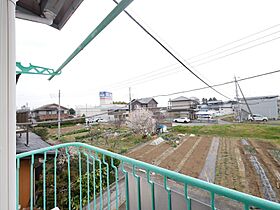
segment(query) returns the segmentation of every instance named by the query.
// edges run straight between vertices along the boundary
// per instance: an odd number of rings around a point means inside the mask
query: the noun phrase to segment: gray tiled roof
[[[22,133],[22,135],[20,138],[19,134],[17,134],[16,139],[16,152],[17,154],[30,151],[47,147],[51,146],[43,140],[42,141],[41,137],[33,133],[29,132],[29,144],[30,145],[26,146],[26,133]],[[52,151],[51,151],[47,153],[49,154],[53,154],[56,152]]]
[[[151,97],[146,98],[136,99],[136,101],[140,102],[142,104],[148,104],[151,100],[155,100]],[[157,103],[157,102],[156,101],[156,103]]]

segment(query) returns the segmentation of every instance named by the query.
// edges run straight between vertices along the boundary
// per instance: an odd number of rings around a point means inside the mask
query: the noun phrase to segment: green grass
[[[235,137],[242,137],[260,139],[276,140],[276,142],[280,144],[280,126],[263,125],[247,124],[234,124],[230,125],[223,125],[201,126],[176,126],[171,128],[171,131],[178,133],[186,133],[190,134],[191,133],[199,135],[214,135],[218,136]]]

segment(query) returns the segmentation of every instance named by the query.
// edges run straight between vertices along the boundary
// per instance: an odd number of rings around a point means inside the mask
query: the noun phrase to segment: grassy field
[[[96,125],[90,128],[86,128],[82,125],[69,127],[61,129],[61,137],[59,141],[57,139],[57,128],[48,128],[48,136],[45,138],[54,143],[80,142],[81,142],[105,149],[118,153],[125,153],[130,149],[141,143],[143,143],[151,139],[152,137],[144,138],[140,135],[135,134],[125,127],[117,128],[112,125],[102,125]]]
[[[275,140],[279,145],[280,143],[280,126],[265,125],[247,124],[233,124],[229,125],[223,125],[201,126],[176,126],[171,128],[171,132],[182,133],[186,133],[190,134],[190,133],[198,135],[211,135],[229,137],[241,137],[258,139],[262,139]]]

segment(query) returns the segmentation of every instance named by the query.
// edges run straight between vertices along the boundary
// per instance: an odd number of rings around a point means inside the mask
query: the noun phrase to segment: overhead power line
[[[217,50],[233,44],[249,38],[262,33],[264,32],[280,26],[280,24],[277,24],[272,26],[259,31],[248,35],[241,38],[227,43],[215,48],[214,49],[203,52],[195,56],[190,57],[188,60],[191,60],[195,58],[200,57],[203,55],[208,54]]]
[[[239,82],[256,78],[269,75],[272,74],[279,73],[280,71],[280,70],[275,70],[277,71],[273,71],[261,74],[256,75],[243,78],[239,79],[226,82],[213,85],[211,86],[216,87],[227,85],[230,84],[237,82],[235,81]],[[167,94],[163,94],[152,96],[153,97],[163,97],[175,95],[185,93],[197,91],[206,89],[210,88],[207,86],[205,87],[197,88],[183,91],[175,92]]]
[[[172,74],[173,73],[167,74],[163,74],[161,73],[170,72],[177,73],[176,69],[182,68],[184,66],[177,66],[180,64],[173,64],[165,67],[160,68],[160,69],[143,74],[138,77],[133,77],[123,81],[121,81],[109,86],[110,88],[115,87],[117,87],[117,89],[128,88],[126,87],[144,83],[155,80],[159,78],[165,77]],[[235,46],[219,52],[214,55],[211,55],[195,61],[188,63],[192,68],[200,66],[231,55],[244,51],[275,40],[279,38],[279,37],[260,43],[250,47],[246,48],[218,57],[215,58],[215,56],[234,49],[248,44],[265,38],[272,35],[280,32],[280,31],[276,31],[276,32],[271,33],[253,40],[248,41],[237,46]],[[247,39],[256,35],[280,26],[280,24],[277,24],[257,32],[251,34],[237,40],[224,44],[221,46],[192,57],[187,60],[189,60],[197,57],[201,57],[201,56],[225,47],[241,41]],[[213,59],[203,62],[196,64],[193,63],[205,60],[212,57],[214,57]],[[174,66],[175,67],[161,72],[159,72],[162,69],[168,68],[172,66]],[[153,75],[153,79],[149,78],[149,77],[152,73]],[[174,51],[171,47],[165,42],[166,45]],[[154,75],[154,72],[158,72],[158,74],[159,75]],[[151,34],[153,39],[154,39],[155,35],[154,37],[150,32],[149,35]],[[112,0],[116,3],[118,3],[114,0]],[[145,31],[141,26],[140,27]],[[179,70],[178,73],[180,72]]]
[[[192,70],[187,66],[173,53],[163,44],[154,36],[143,26],[129,13],[125,10],[124,11],[139,27],[143,30],[152,38],[167,52],[176,60],[187,70],[203,83],[213,90],[214,91],[220,95],[228,99],[230,99],[230,98],[219,91],[217,90],[209,84],[199,76]],[[119,4],[116,0],[112,0],[117,4]]]
[[[238,48],[239,48],[250,43],[252,43],[265,38],[276,34],[280,32],[280,30],[275,32],[274,32],[263,36],[249,41],[235,46],[224,50],[220,51],[216,53],[203,58],[192,61],[192,63],[196,63],[209,58],[214,57],[216,56],[232,50]]]

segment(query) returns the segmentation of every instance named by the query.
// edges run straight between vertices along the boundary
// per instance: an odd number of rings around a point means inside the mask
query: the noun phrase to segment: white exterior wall
[[[12,210],[16,209],[16,137],[16,117],[15,92],[16,88],[15,53],[15,0],[1,0],[0,3],[0,184],[1,188],[0,193],[0,210]]]
[[[248,103],[251,110],[253,114],[259,114],[267,117],[270,119],[277,119],[278,117],[278,110],[277,97],[269,99],[261,99],[247,100]],[[241,108],[247,111],[248,111],[246,104],[245,105],[243,99],[242,101]],[[245,117],[246,119],[246,116]]]

